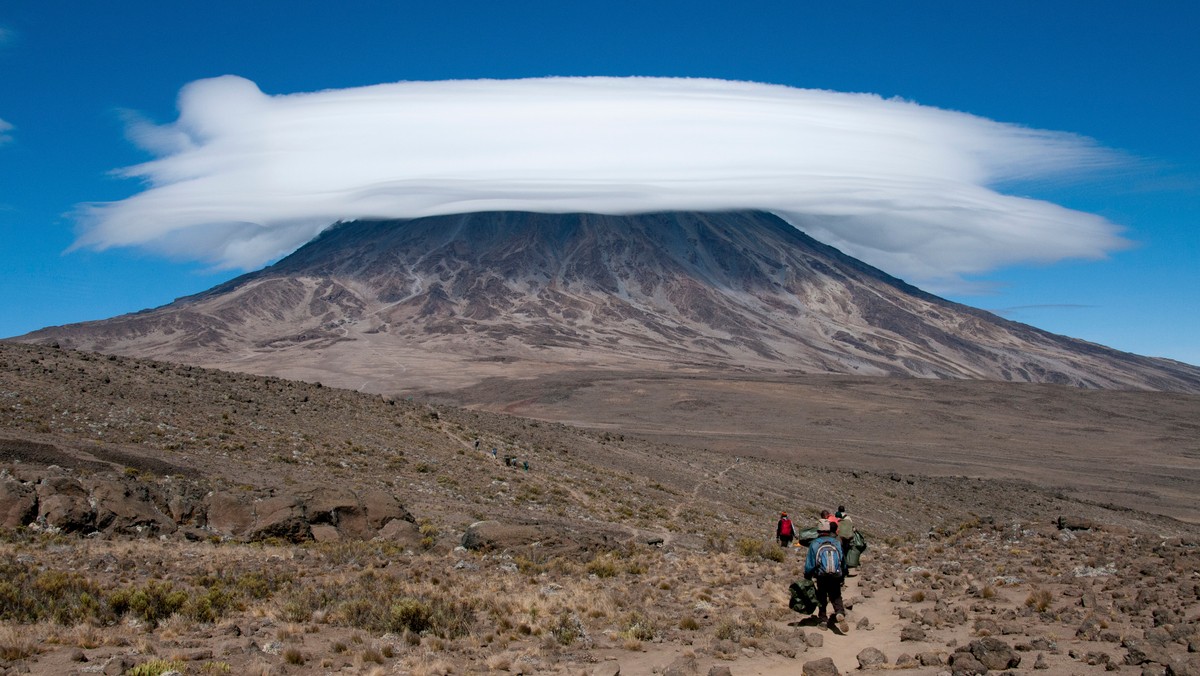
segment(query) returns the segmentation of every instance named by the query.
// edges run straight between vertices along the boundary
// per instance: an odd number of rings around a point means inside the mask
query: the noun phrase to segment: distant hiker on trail
[[[777,524],[776,536],[779,542],[781,547],[789,547],[794,535],[794,527],[786,512],[782,512],[779,520]]]
[[[836,515],[839,519],[837,534],[841,542],[844,563],[848,563],[848,555],[852,547],[855,534],[855,528],[853,520],[847,512],[845,506],[839,506]]]
[[[818,536],[809,546],[805,563],[804,578],[815,580],[818,605],[818,619],[826,624],[830,629],[835,628],[844,633],[849,630],[845,618],[845,610],[842,598],[842,587],[844,580],[844,568],[841,543],[834,535],[834,525],[827,519],[820,519],[817,524]],[[826,607],[831,602],[835,613],[831,618],[826,615]]]

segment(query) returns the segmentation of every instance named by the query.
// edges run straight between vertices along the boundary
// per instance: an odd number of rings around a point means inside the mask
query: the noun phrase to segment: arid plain
[[[577,371],[533,378],[497,379],[451,393],[445,401],[639,436],[723,453],[843,469],[1024,480],[1077,499],[1164,514],[1200,524],[1200,396],[1138,391],[1086,390],[1072,387],[978,381],[812,376],[638,373]]]

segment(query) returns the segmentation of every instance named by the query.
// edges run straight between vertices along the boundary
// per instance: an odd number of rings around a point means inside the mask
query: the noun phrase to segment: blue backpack
[[[840,545],[830,540],[826,540],[819,543],[815,552],[816,572],[818,576],[840,576],[843,574],[842,563],[842,553]]]

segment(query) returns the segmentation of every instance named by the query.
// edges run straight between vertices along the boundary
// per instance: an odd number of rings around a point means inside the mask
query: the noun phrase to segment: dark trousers
[[[816,581],[816,595],[818,603],[819,615],[825,616],[827,603],[831,602],[835,613],[845,615],[845,610],[842,598],[843,577],[839,576],[817,576]]]
[[[781,547],[789,547],[792,540],[792,535],[778,535],[777,538],[779,542]]]

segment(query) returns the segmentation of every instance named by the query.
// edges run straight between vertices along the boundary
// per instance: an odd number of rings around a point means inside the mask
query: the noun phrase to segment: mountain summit
[[[23,336],[21,340],[326,382],[370,391],[393,392],[416,387],[453,387],[493,375],[534,374],[569,368],[734,370],[779,373],[825,373],[1061,383],[1083,387],[1200,392],[1200,368],[1168,360],[1144,357],[1053,334],[928,294],[815,240],[770,213],[745,211],[716,213],[670,212],[626,216],[489,212],[401,220],[341,222],[275,265],[162,307],[107,320],[48,328]]]

